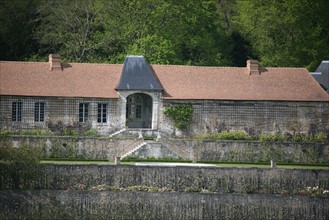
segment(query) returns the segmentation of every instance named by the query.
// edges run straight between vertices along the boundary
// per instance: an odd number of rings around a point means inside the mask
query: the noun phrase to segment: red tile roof
[[[163,99],[198,99],[221,100],[267,100],[290,101],[329,101],[329,96],[318,84],[305,68],[263,68],[260,75],[256,74],[248,75],[247,68],[225,67],[205,67],[185,66],[163,65],[151,65],[161,83],[165,91],[164,92]],[[122,64],[92,64],[70,63],[62,64],[63,70],[50,70],[48,62],[6,62],[4,61],[0,63],[0,95],[35,96],[89,97],[108,98],[119,98],[115,88],[118,84],[123,66]]]
[[[59,69],[50,71],[49,62],[0,62],[0,95],[7,95],[30,96],[48,96],[71,97],[79,97],[118,98],[118,94],[114,89],[119,80],[122,67],[122,65],[100,64],[90,64],[74,63],[62,64],[63,71]]]

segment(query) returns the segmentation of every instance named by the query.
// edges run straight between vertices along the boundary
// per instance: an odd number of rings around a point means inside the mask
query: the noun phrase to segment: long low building
[[[297,132],[310,133],[324,132],[329,134],[329,96],[313,78],[305,68],[288,68],[282,67],[274,68],[260,67],[257,60],[248,60],[246,67],[213,67],[169,65],[149,65],[143,56],[127,56],[123,64],[64,63],[60,61],[60,56],[56,54],[50,54],[48,62],[22,62],[0,61],[0,125],[2,130],[14,131],[24,129],[48,129],[55,131],[65,128],[77,130],[81,132],[94,127],[104,134],[110,134],[123,128],[132,129],[146,129],[171,133],[177,130],[172,120],[164,114],[165,107],[192,104],[193,108],[193,114],[192,121],[184,132],[191,135],[232,130],[242,130],[252,135],[263,133],[293,133]]]

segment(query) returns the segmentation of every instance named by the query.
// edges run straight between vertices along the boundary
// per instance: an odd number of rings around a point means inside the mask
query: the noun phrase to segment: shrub
[[[87,130],[84,134],[85,136],[92,137],[99,137],[100,136],[97,129],[95,128],[94,128]]]
[[[216,134],[202,134],[195,137],[199,140],[209,139],[214,140],[252,140],[253,138],[245,133],[246,132],[240,131],[234,131],[228,132],[230,131],[226,131]]]
[[[327,139],[327,135],[323,133],[318,133],[314,135],[298,134],[294,134],[292,140],[292,141],[297,142],[325,142]]]
[[[264,142],[273,141],[273,135],[265,134],[260,134],[258,137],[260,141]]]
[[[283,134],[278,133],[274,135],[268,134],[260,134],[258,137],[259,140],[263,142],[267,142],[272,141],[279,142],[286,141],[287,139],[287,137]]]
[[[231,132],[222,132],[216,135],[216,139],[221,140],[252,140],[252,137],[247,135],[245,132],[241,131],[235,131]]]
[[[66,136],[77,136],[78,134],[79,133],[75,130],[73,130],[66,128],[64,128],[63,131],[63,135]]]
[[[36,178],[40,173],[40,167],[39,162],[41,158],[42,152],[42,148],[32,147],[28,145],[24,145],[18,148],[8,145],[0,146],[0,162],[4,163],[7,168],[7,172],[2,174],[7,176],[8,179],[10,179],[13,185],[9,187],[17,188],[28,188],[33,187],[33,181],[29,181]]]
[[[316,142],[325,142],[327,139],[327,135],[323,133],[318,133],[313,136],[313,141]]]

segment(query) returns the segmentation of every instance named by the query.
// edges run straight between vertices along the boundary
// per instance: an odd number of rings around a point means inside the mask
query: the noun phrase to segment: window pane
[[[98,108],[97,121],[99,123],[106,123],[107,109],[107,104],[98,104]]]
[[[103,116],[102,121],[104,123],[106,123],[107,113],[107,104],[103,104],[103,111],[102,118]]]
[[[18,103],[14,102],[12,104],[12,121],[17,121],[16,116],[17,108],[16,110],[17,104]]]
[[[22,102],[13,102],[12,105],[12,121],[21,121],[22,117]]]
[[[44,121],[44,113],[45,109],[44,111],[45,105],[44,103],[40,103],[39,114],[39,121],[42,122]]]
[[[84,103],[84,122],[88,121],[88,103]]]
[[[22,117],[22,102],[17,102],[17,121],[21,121]]]
[[[88,115],[89,117],[88,109],[89,103],[79,103],[79,122],[84,122],[88,121]]]
[[[79,122],[84,122],[83,113],[83,103],[80,103],[79,106]]]
[[[142,106],[141,105],[137,105],[136,108],[136,118],[141,118],[141,111],[142,113],[141,109],[142,111]]]
[[[39,104],[41,103],[35,103],[35,121],[38,122],[39,120]]]

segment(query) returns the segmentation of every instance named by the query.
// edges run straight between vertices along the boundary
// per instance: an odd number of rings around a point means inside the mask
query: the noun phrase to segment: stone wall
[[[252,135],[256,135],[260,133],[292,133],[296,132],[309,133],[323,132],[329,134],[329,102],[289,102],[267,101],[227,101],[219,100],[215,101],[207,100],[162,100],[161,93],[149,93],[145,91],[131,91],[147,94],[152,97],[152,129],[158,129],[170,134],[177,134],[171,120],[163,114],[163,109],[171,105],[178,105],[182,103],[192,103],[194,111],[193,116],[193,120],[186,135],[192,135],[204,133],[211,133],[229,130],[243,130]],[[96,128],[104,133],[110,133],[126,126],[126,98],[131,92],[123,93],[119,99],[68,98],[54,97],[28,97],[2,96],[0,100],[0,118],[1,130],[11,130],[52,128],[54,130],[57,126],[63,129],[63,127],[77,128],[83,131],[89,128]],[[45,122],[34,122],[35,112],[35,102],[45,102]],[[12,122],[12,102],[22,101],[22,121],[16,122]],[[89,103],[89,115],[88,122],[84,123],[79,123],[79,103]],[[98,123],[97,119],[98,115],[97,108],[98,103],[103,104],[107,104],[107,123]]]
[[[256,135],[262,133],[295,133],[293,132],[310,133],[323,132],[329,134],[329,102],[289,102],[267,101],[228,101],[192,100],[188,101],[176,100],[165,101],[163,103],[164,107],[186,103],[192,103],[194,111],[193,116],[193,120],[190,127],[189,135],[208,133],[213,133],[230,130],[242,130],[251,135]],[[171,127],[174,132],[173,123],[161,113],[161,120],[164,128]]]
[[[89,159],[96,160],[105,159],[110,161],[114,161],[115,157],[123,155],[139,145],[139,144],[144,141],[136,138],[127,138],[123,139],[115,138],[91,138],[67,137],[63,136],[59,137],[53,136],[49,137],[27,136],[11,136],[10,138],[6,138],[0,139],[0,142],[6,142],[13,145],[11,146],[18,147],[24,145],[28,145],[32,147],[37,147],[42,149],[44,153],[44,158],[74,158]]]
[[[121,127],[118,106],[118,102],[116,99],[88,98],[73,98],[51,97],[28,97],[6,96],[1,96],[0,103],[0,129],[11,131],[20,131],[26,129],[45,129],[47,128],[54,132],[58,132],[58,130],[63,130],[63,128],[74,129],[83,132],[91,128],[96,128],[105,133],[115,129]],[[21,117],[21,121],[12,121],[12,102],[22,102]],[[38,122],[35,121],[35,103],[39,102],[45,103],[44,116],[44,121]],[[88,120],[84,123],[79,122],[79,103],[88,103]],[[98,104],[106,104],[107,108],[106,123],[99,123],[97,119],[98,115]]]
[[[134,154],[146,157],[167,157],[171,155],[179,156],[184,159],[189,159],[195,161],[250,162],[268,162],[273,159],[280,163],[302,163],[329,164],[329,147],[328,143],[302,143],[280,142],[231,141],[203,141],[183,139],[175,139],[161,138],[158,144],[153,144],[151,150]],[[44,157],[53,158],[74,158],[97,159],[108,159],[113,162],[116,156],[122,156],[137,146],[144,141],[140,139],[116,138],[97,138],[75,137],[64,137],[20,136],[13,136],[0,139],[3,143],[6,139],[11,144],[16,147],[26,144],[35,147],[39,147],[43,149],[44,153]],[[170,155],[164,152],[172,152]]]
[[[172,139],[162,139],[161,142],[170,149],[181,157],[195,161],[218,161],[227,162],[225,161],[234,162],[268,162],[273,159],[280,163],[312,163],[329,164],[329,147],[328,143],[306,143],[284,142],[269,142],[247,141],[209,141],[205,140],[201,141],[194,140]]]
[[[241,193],[284,194],[294,194],[298,191],[303,190],[307,187],[318,187],[322,189],[329,189],[329,170],[280,169],[262,168],[245,168],[203,167],[179,166],[175,167],[165,166],[146,166],[124,165],[42,165],[34,168],[30,167],[26,170],[23,168],[16,168],[6,164],[0,164],[0,189],[22,188],[23,189],[58,189],[65,190],[70,189],[82,184],[86,188],[90,188],[94,186],[103,185],[120,187],[137,186],[141,186],[163,188],[174,191],[202,191],[222,193]],[[29,172],[33,169],[33,173]]]
[[[197,219],[267,219],[276,219],[325,220],[329,218],[329,198],[319,198],[300,196],[249,195],[229,194],[211,194],[189,193],[156,193],[134,192],[123,192],[103,191],[99,192],[81,191],[64,191],[44,190],[24,191],[2,190],[0,192],[1,201],[0,206],[0,219],[109,219],[180,219],[184,220]]]

